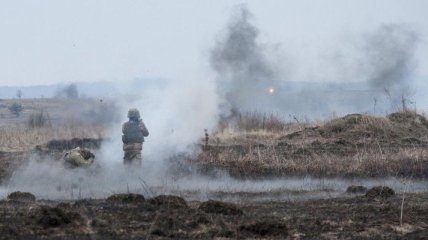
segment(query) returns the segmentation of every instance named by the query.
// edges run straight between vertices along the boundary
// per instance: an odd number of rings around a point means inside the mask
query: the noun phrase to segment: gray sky
[[[125,0],[106,0],[100,1],[78,0],[69,1],[51,0],[38,1],[0,0],[0,85],[30,85],[103,80],[112,81],[130,80],[140,77],[158,77],[172,79],[192,79],[212,77],[208,60],[210,50],[225,28],[236,5],[246,3],[248,8],[253,14],[252,22],[260,29],[260,42],[277,45],[287,60],[283,64],[292,64],[295,79],[305,79],[320,67],[324,55],[331,54],[344,43],[383,24],[395,23],[406,24],[415,29],[419,33],[422,40],[417,53],[419,63],[418,76],[428,76],[428,49],[426,39],[428,32],[428,0],[362,0],[346,1],[342,0],[306,1],[265,0],[261,1],[205,0],[168,1],[156,0],[137,1]]]

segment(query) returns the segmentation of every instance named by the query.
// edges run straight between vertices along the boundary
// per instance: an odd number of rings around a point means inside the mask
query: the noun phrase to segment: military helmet
[[[140,118],[140,114],[138,110],[139,109],[131,108],[133,109],[129,109],[128,114],[128,118],[131,119],[138,119]]]

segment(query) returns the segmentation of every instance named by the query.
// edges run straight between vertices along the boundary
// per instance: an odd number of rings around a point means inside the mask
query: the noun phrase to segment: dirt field
[[[402,196],[393,196],[389,198],[372,199],[363,195],[354,195],[348,198],[294,202],[270,202],[234,204],[214,201],[200,202],[185,202],[182,198],[171,196],[161,196],[146,200],[141,196],[133,194],[124,194],[110,197],[105,200],[92,200],[88,199],[71,202],[37,201],[30,199],[23,203],[15,200],[0,201],[0,210],[2,214],[0,221],[0,239],[152,239],[267,239],[425,239],[428,235],[428,194],[415,194],[407,195],[403,207],[403,216],[400,225]]]

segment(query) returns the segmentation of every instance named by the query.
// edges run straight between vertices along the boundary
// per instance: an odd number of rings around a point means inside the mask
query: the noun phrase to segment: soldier
[[[141,153],[144,140],[144,137],[148,137],[149,133],[145,125],[140,117],[139,111],[136,109],[130,109],[128,112],[129,121],[125,122],[122,126],[122,130],[123,134],[122,136],[124,155],[124,164],[126,165],[131,164],[135,164],[141,166],[142,161],[142,157]]]
[[[89,151],[88,150],[80,149],[80,147],[76,148],[66,152],[65,153],[63,157],[65,167],[70,168],[77,168],[81,167],[86,168],[91,166],[94,162],[95,155]]]

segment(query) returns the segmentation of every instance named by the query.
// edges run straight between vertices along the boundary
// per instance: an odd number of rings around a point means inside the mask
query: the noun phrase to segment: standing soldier
[[[142,161],[142,157],[141,153],[144,140],[144,137],[148,137],[149,133],[145,125],[140,117],[139,111],[136,109],[130,109],[128,112],[129,121],[125,122],[122,126],[122,130],[123,134],[122,136],[124,155],[124,164],[127,165],[129,164],[141,166]]]

